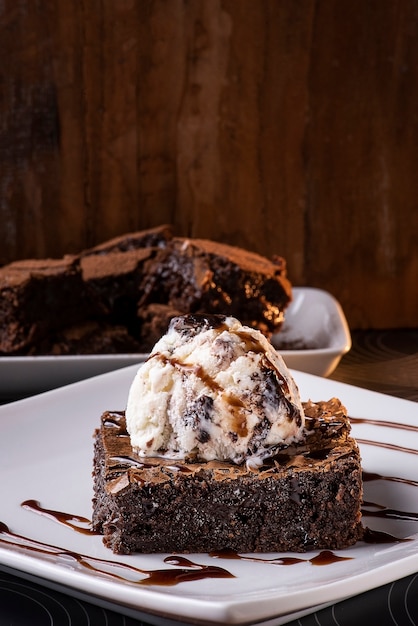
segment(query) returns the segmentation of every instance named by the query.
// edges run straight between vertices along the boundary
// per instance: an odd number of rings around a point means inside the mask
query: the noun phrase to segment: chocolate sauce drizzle
[[[391,428],[413,432],[418,432],[418,426],[392,421],[387,421],[365,418],[354,417],[350,416],[349,419],[352,424],[366,424],[374,426]],[[395,445],[397,444],[369,440],[356,437],[357,443],[379,447],[391,450],[398,451],[409,454],[418,455],[418,450],[404,446]]]
[[[354,417],[350,416],[349,418],[351,423],[356,424],[365,424],[382,427],[383,426],[391,428],[410,431],[414,432],[418,432],[418,426],[412,425],[391,421],[376,420],[369,418],[362,418]]]
[[[265,559],[260,557],[250,556],[243,556],[232,550],[211,551],[209,555],[214,558],[219,558],[255,562],[274,565],[285,566],[294,565],[300,563],[310,563],[315,566],[327,565],[341,561],[352,560],[353,557],[342,557],[329,550],[323,550],[317,555],[308,559],[297,557],[280,557],[272,559]]]
[[[84,517],[42,507],[38,500],[30,499],[21,503],[22,508],[32,511],[68,527],[77,532],[83,534],[93,534],[91,535],[99,534],[92,530],[90,520]]]
[[[374,473],[363,471],[363,482],[379,481],[378,480],[395,482],[412,486],[418,487],[418,481],[410,479],[399,477],[382,475],[378,473]]]
[[[103,559],[86,555],[41,542],[36,541],[10,531],[6,524],[0,521],[0,544],[8,545],[46,556],[51,556],[56,561],[68,564],[69,561],[74,561],[83,568],[113,579],[137,585],[173,586],[183,582],[187,582],[211,578],[236,578],[233,574],[220,567],[199,564],[179,556],[170,556],[163,559],[166,564],[180,566],[174,569],[167,569],[147,570],[129,565],[125,563]],[[138,579],[138,576],[146,577]]]
[[[418,449],[415,449],[384,442],[363,439],[356,436],[356,441],[361,444],[379,447],[391,450],[398,451],[409,454],[418,455]]]
[[[388,519],[395,519],[405,521],[418,521],[418,513],[402,511],[395,509],[386,507],[383,505],[374,502],[364,501],[362,509],[362,514],[365,516],[381,518]]]
[[[397,538],[388,533],[381,531],[374,530],[366,527],[362,537],[362,541],[368,544],[380,544],[399,543],[408,542],[412,540],[409,538]]]

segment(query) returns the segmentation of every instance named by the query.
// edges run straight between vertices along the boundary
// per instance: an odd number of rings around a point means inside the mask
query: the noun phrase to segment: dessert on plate
[[[103,534],[104,544],[117,553],[148,552],[208,552],[226,550],[241,552],[273,552],[344,548],[354,544],[361,536],[362,473],[358,446],[350,434],[350,425],[345,409],[337,398],[316,402],[301,400],[298,388],[283,360],[261,332],[242,324],[235,317],[220,315],[184,315],[172,319],[167,332],[156,344],[132,382],[125,411],[106,411],[95,434],[93,528]]]

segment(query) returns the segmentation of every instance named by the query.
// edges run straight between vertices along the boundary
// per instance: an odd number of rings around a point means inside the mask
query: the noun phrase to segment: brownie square
[[[100,428],[95,432],[93,528],[102,533],[104,543],[116,553],[149,552],[204,552],[231,550],[242,553],[295,551],[300,552],[317,549],[340,549],[354,544],[362,535],[361,517],[362,479],[359,449],[354,439],[349,436],[350,425],[344,408],[336,398],[327,402],[305,403],[306,427],[304,440],[291,447],[285,447],[273,458],[257,469],[221,462],[188,463],[159,458],[139,458],[132,448],[126,428],[124,412],[107,412],[102,416]]]

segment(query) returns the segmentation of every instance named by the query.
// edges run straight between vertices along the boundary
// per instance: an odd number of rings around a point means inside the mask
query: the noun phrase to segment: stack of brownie
[[[58,259],[16,261],[0,268],[0,355],[83,354],[107,354],[148,352],[165,331],[172,316],[190,313],[220,313],[237,317],[245,324],[259,329],[268,336],[280,329],[286,308],[291,299],[291,285],[287,278],[285,261],[279,256],[272,260],[239,248],[207,240],[174,237],[170,226],[163,225],[156,228],[123,235],[77,254]]]

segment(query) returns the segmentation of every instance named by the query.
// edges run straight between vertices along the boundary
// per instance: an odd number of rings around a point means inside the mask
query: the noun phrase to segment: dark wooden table
[[[418,329],[412,330],[360,331],[352,333],[353,347],[330,377],[331,379],[418,402]],[[66,624],[76,624],[80,626],[91,624],[138,626],[148,626],[148,622],[139,621],[110,610],[106,610],[68,595],[45,588],[37,582],[27,581],[9,572],[0,570],[0,625],[27,626],[60,626]],[[360,625],[370,623],[382,626],[397,624],[401,626],[418,624],[418,571],[417,573],[341,602],[292,622],[288,626],[351,626],[356,623]],[[162,626],[168,622],[161,621]]]
[[[395,330],[367,331],[352,331],[353,348],[342,360],[337,368],[329,378],[379,392],[414,401],[418,401],[418,329],[399,329]]]

